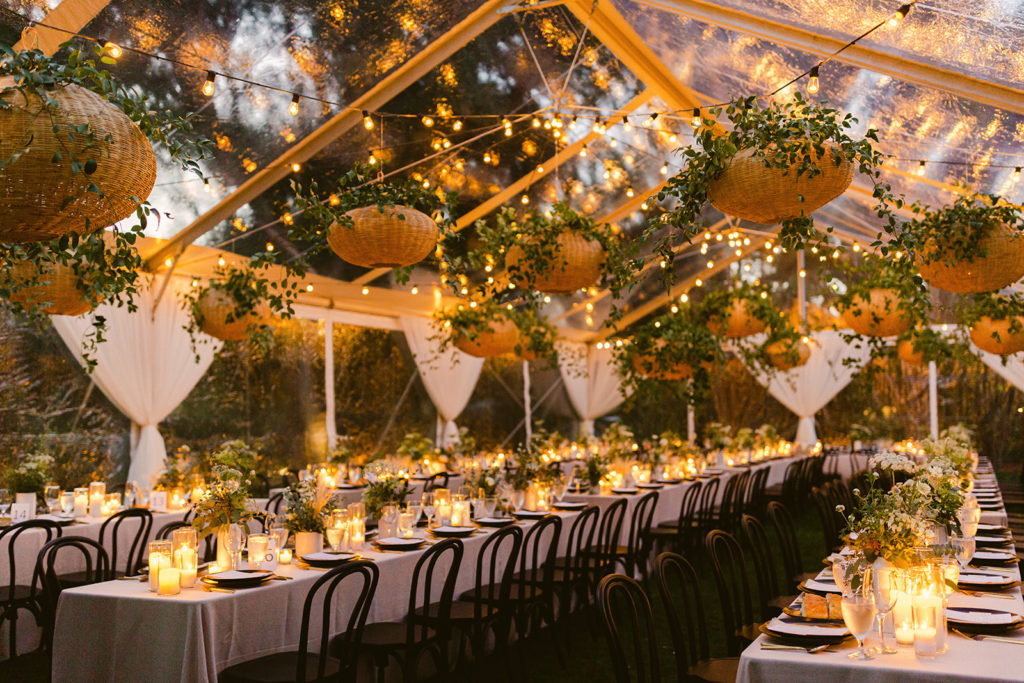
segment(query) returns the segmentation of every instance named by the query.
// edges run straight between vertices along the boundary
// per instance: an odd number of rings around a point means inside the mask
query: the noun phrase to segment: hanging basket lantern
[[[644,377],[651,379],[671,381],[687,380],[692,378],[696,371],[692,364],[679,361],[667,363],[659,358],[656,351],[665,347],[668,342],[663,339],[656,339],[654,342],[655,352],[642,354],[635,354],[632,358],[632,366],[634,371]],[[700,367],[710,371],[713,366],[710,362],[705,361],[700,363]]]
[[[27,262],[13,265],[10,271],[12,284],[25,283],[36,279],[40,284],[26,286],[10,294],[10,300],[26,307],[36,306],[41,312],[51,315],[79,316],[92,310],[92,306],[86,299],[78,277],[72,267],[57,263],[47,264],[45,272],[40,272],[35,264]]]
[[[842,321],[856,333],[868,336],[884,337],[900,335],[910,330],[911,322],[899,307],[900,299],[898,292],[887,289],[876,288],[870,290],[868,299],[859,294],[850,306],[842,314]]]
[[[897,348],[897,355],[906,364],[914,366],[925,366],[924,353],[915,350],[912,338],[899,341]]]
[[[506,258],[506,267],[517,272],[513,277],[517,285],[530,286],[539,291],[558,294],[569,294],[577,290],[591,286],[599,279],[606,260],[606,255],[603,246],[595,240],[589,240],[571,230],[559,234],[556,240],[557,246],[545,272],[536,272],[529,263],[525,251],[517,245],[513,245],[508,251]]]
[[[730,302],[730,307],[725,313],[724,318],[714,317],[709,320],[707,326],[714,334],[728,338],[741,338],[762,332],[766,329],[767,323],[753,316],[750,311],[750,304],[745,298],[735,298]]]
[[[201,318],[200,328],[204,333],[224,341],[240,341],[244,339],[250,326],[264,324],[269,318],[269,305],[265,302],[260,302],[254,311],[239,316],[235,311],[236,305],[234,299],[226,290],[212,286],[200,295],[197,302],[198,311]]]
[[[995,320],[988,316],[984,316],[970,326],[969,334],[973,343],[981,350],[1000,355],[1008,355],[1024,350],[1024,329],[1019,332],[1012,332],[1010,328],[1011,323],[1010,319]],[[1024,326],[1024,317],[1018,316],[1017,320]]]
[[[4,95],[11,107],[0,110],[0,158],[7,159],[27,148],[17,159],[0,169],[0,241],[17,243],[49,240],[72,232],[85,233],[87,218],[89,231],[102,229],[132,215],[139,205],[134,197],[143,202],[153,189],[156,176],[156,159],[151,144],[135,123],[102,96],[76,85],[67,84],[47,93],[60,106],[45,112],[41,99],[34,95],[23,97],[18,91]],[[87,124],[94,137],[93,147],[88,149],[82,133],[72,133],[74,141],[68,139],[70,127]],[[84,166],[78,173],[72,173],[72,157]],[[13,85],[13,78],[0,79],[0,89]],[[93,183],[103,192],[103,197],[87,188]]]
[[[486,358],[512,353],[519,342],[519,330],[511,320],[505,318],[489,321],[489,329],[478,331],[474,339],[460,333],[454,340],[455,347],[472,356]]]
[[[797,175],[797,168],[766,167],[763,161],[755,157],[755,150],[750,148],[739,151],[728,163],[724,172],[709,185],[708,197],[713,206],[726,215],[766,225],[776,224],[784,220],[809,215],[844,192],[852,182],[855,164],[844,158],[837,166],[833,152],[839,149],[830,143],[825,143],[826,153],[821,157],[811,152],[820,173],[812,176],[806,173]],[[769,159],[774,155],[768,152]]]
[[[764,350],[770,364],[777,369],[785,371],[805,365],[810,358],[811,352],[809,344],[801,339],[796,340],[784,339],[767,344]]]
[[[931,262],[920,264],[920,275],[933,286],[954,293],[975,293],[995,291],[1012,284],[1024,276],[1024,235],[1002,222],[990,224],[978,244],[979,252],[984,252],[985,256],[974,256],[972,260],[958,259],[949,250],[941,249],[933,240],[926,246]]]
[[[351,264],[368,268],[392,268],[412,265],[425,259],[434,249],[440,233],[434,220],[420,211],[401,205],[383,207],[371,206],[351,210],[345,214],[352,219],[352,226],[347,226],[334,221],[328,229],[327,242],[333,251],[341,258]]]

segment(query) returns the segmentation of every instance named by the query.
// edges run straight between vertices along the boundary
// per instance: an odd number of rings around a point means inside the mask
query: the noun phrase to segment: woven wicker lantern
[[[694,373],[693,367],[685,363],[677,363],[670,366],[660,365],[655,355],[635,355],[632,362],[634,371],[647,378],[661,380],[683,380],[690,379]]]
[[[925,364],[924,353],[915,350],[912,338],[899,341],[897,348],[897,356],[905,363],[914,366],[922,366]]]
[[[974,256],[972,260],[957,260],[949,251],[937,249],[934,243],[928,244],[927,251],[932,261],[920,264],[920,274],[931,285],[943,290],[956,293],[975,293],[995,291],[1012,284],[1024,276],[1024,235],[1001,222],[990,226],[979,241],[979,250],[984,252],[986,256]]]
[[[519,330],[513,322],[506,318],[489,321],[489,329],[478,331],[474,339],[461,334],[455,338],[454,344],[457,348],[470,355],[483,358],[499,356],[513,352],[519,340]]]
[[[738,338],[760,333],[764,331],[767,323],[751,315],[749,302],[743,298],[734,298],[731,302],[729,310],[725,314],[724,320],[720,318],[713,318],[708,321],[708,327],[712,333],[729,338]]]
[[[816,159],[816,165],[820,171],[817,175],[797,174],[797,168],[766,167],[752,149],[741,150],[729,162],[723,174],[711,183],[708,192],[709,200],[715,208],[727,215],[766,225],[775,224],[783,220],[806,216],[843,193],[851,184],[854,173],[854,163],[845,159],[837,166],[830,150],[836,150],[835,145],[825,144],[827,152],[821,159]]]
[[[244,339],[250,326],[265,323],[269,318],[269,305],[262,301],[253,312],[239,316],[235,314],[235,301],[229,293],[221,288],[211,287],[200,295],[197,304],[201,318],[200,329],[206,334],[225,341],[239,341]],[[233,317],[229,323],[229,316]]]
[[[429,216],[417,210],[401,205],[380,209],[376,206],[363,207],[346,212],[353,222],[351,227],[334,222],[328,229],[327,241],[332,250],[341,258],[351,264],[368,268],[390,268],[408,266],[422,261],[434,250],[439,234],[438,226]]]
[[[806,364],[810,357],[811,352],[809,344],[801,339],[796,340],[779,340],[766,345],[764,350],[770,364],[781,371],[789,370]]]
[[[856,333],[869,336],[885,337],[900,335],[910,330],[911,322],[899,307],[900,297],[898,293],[892,290],[876,288],[870,290],[868,300],[860,294],[842,314],[842,321]]]
[[[36,278],[41,284],[26,286],[10,295],[11,300],[26,307],[37,306],[39,311],[52,315],[79,316],[92,310],[92,305],[88,302],[72,267],[56,263],[47,264],[45,272],[39,272],[36,265],[31,263],[19,263],[13,265],[10,271],[12,284],[24,283]]]
[[[972,341],[978,348],[993,354],[1008,355],[1024,350],[1024,329],[1020,332],[1011,332],[1010,327],[1011,322],[1007,319],[995,320],[987,316],[983,316],[970,327],[969,335]],[[1018,316],[1017,320],[1024,326],[1024,317]]]
[[[519,269],[514,281],[517,285],[528,286],[528,280],[532,280],[532,287],[540,291],[558,294],[569,294],[579,289],[591,286],[599,279],[606,260],[605,250],[599,242],[588,239],[574,232],[567,231],[558,235],[555,253],[546,272],[532,272],[529,264],[524,262],[527,256],[524,250],[517,245],[513,245],[508,251],[506,258],[506,267]]]
[[[144,201],[152,190],[156,176],[156,160],[150,141],[125,114],[103,97],[79,86],[68,84],[47,94],[60,105],[54,110],[46,113],[39,98],[31,95],[26,101],[19,92],[5,95],[12,107],[0,111],[0,158],[8,158],[17,153],[27,144],[28,148],[17,160],[0,169],[0,242],[25,242],[49,240],[71,232],[84,233],[88,218],[90,230],[99,230],[134,214],[138,205],[133,196]],[[84,141],[68,141],[68,127],[87,124],[97,140],[94,148],[86,150]],[[72,173],[72,154],[81,163],[95,162],[95,171]],[[88,191],[89,184],[95,184],[106,196]],[[13,85],[13,79],[0,79],[0,88]],[[63,157],[55,163],[52,158],[59,152]],[[74,198],[64,207],[68,197]]]

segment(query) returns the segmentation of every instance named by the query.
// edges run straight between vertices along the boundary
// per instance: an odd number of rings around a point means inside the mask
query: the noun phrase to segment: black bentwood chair
[[[623,565],[624,573],[629,576],[635,577],[638,569],[646,585],[649,574],[648,567],[651,550],[650,534],[653,518],[659,495],[657,491],[650,491],[640,498],[632,512],[627,542],[625,546],[617,545],[614,551],[615,560]]]
[[[352,682],[356,680],[358,655],[366,620],[378,584],[379,570],[372,561],[353,561],[332,569],[317,580],[307,594],[304,605],[298,650],[273,654],[238,664],[220,672],[218,679],[222,683],[287,683],[294,680],[299,683],[337,681]],[[318,652],[309,652],[310,620],[314,605],[321,593],[320,603],[321,613],[320,618],[321,628]],[[337,606],[338,596],[345,595],[348,583],[357,584],[359,592],[349,611],[347,620],[343,622]],[[333,614],[339,614],[336,624],[346,623],[343,633],[330,640],[331,622]],[[341,660],[328,656],[329,651],[341,655]]]
[[[102,580],[110,580],[120,576],[136,575],[141,568],[153,522],[152,513],[146,508],[131,508],[112,515],[101,524],[98,541],[107,551],[110,563],[107,576]],[[74,572],[60,577],[67,586],[82,585],[92,582],[86,572]],[[129,528],[137,523],[134,533],[128,540],[127,548],[119,548],[119,536],[123,525]]]
[[[66,588],[106,581],[111,573],[109,555],[100,543],[90,538],[74,536],[56,538],[44,545],[38,553],[33,581],[40,585],[39,604],[41,609],[43,626],[42,649],[48,652],[51,650],[58,600],[61,592]],[[81,556],[77,564],[85,563],[85,570],[75,575],[81,579],[73,584],[67,582],[63,576],[58,575],[56,569],[58,559],[76,553]]]
[[[733,535],[721,530],[714,530],[708,533],[705,543],[711,561],[722,610],[726,631],[727,652],[731,656],[738,656],[741,650],[758,636],[757,621],[753,613],[752,592],[746,558],[741,546]]]
[[[726,683],[732,683],[737,678],[739,658],[711,658],[707,625],[698,577],[692,565],[680,555],[673,553],[663,553],[655,559],[654,573],[659,592],[666,612],[675,653],[678,681],[699,680]]]
[[[19,538],[25,531],[38,530],[46,536],[46,543],[62,536],[62,529],[56,522],[49,520],[29,520],[0,530],[0,545],[6,537],[9,579],[7,586],[0,586],[0,626],[6,620],[10,622],[9,635],[9,655],[13,658],[17,652],[17,627],[18,611],[24,609],[32,613],[37,625],[41,625],[41,613],[33,585],[21,585],[17,583],[16,548]]]
[[[676,552],[682,552],[692,547],[692,540],[694,527],[697,520],[697,509],[702,483],[694,480],[688,487],[682,497],[677,520],[663,522],[656,525],[648,531],[648,536],[654,545],[655,552],[666,545]]]
[[[791,593],[796,593],[800,582],[817,575],[813,572],[803,572],[800,547],[792,517],[787,507],[779,501],[770,501],[767,507],[768,517],[774,529],[779,545],[779,550],[782,557],[785,574],[785,582],[786,590]]]
[[[415,566],[410,586],[408,614],[404,622],[382,622],[367,624],[363,630],[358,653],[370,655],[376,670],[377,680],[383,683],[386,679],[386,669],[390,659],[395,659],[402,668],[403,674],[402,680],[408,683],[418,680],[419,665],[424,652],[431,656],[437,672],[443,677],[449,674],[448,652],[451,630],[450,615],[456,581],[464,550],[462,542],[457,539],[447,539],[435,543],[422,553]],[[335,639],[329,648],[333,655],[344,660],[348,655],[346,641]],[[436,626],[423,616],[424,607],[435,605]],[[435,575],[444,582],[439,594],[435,589]]]
[[[650,603],[641,586],[632,578],[618,574],[611,574],[601,579],[597,591],[597,599],[617,683],[661,683],[656,632]]]

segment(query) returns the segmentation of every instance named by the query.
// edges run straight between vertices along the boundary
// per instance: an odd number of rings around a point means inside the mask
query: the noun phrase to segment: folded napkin
[[[1010,577],[998,575],[969,572],[961,572],[959,578],[960,583],[976,585],[1006,585],[1012,583],[1013,579]]]
[[[378,539],[378,543],[385,545],[411,545],[425,542],[423,538],[417,538],[389,537]]]
[[[988,624],[992,625],[1009,624],[1013,623],[1021,619],[1020,615],[1000,611],[966,608],[959,608],[949,607],[947,610],[947,618],[952,621],[963,623],[976,624]]]
[[[1013,559],[1017,556],[1012,553],[1002,551],[990,550],[976,550],[972,559],[989,560],[1009,560]]]
[[[327,552],[317,552],[302,556],[302,560],[317,561],[340,561],[354,558],[356,555],[352,553],[342,552],[337,553]]]
[[[778,633],[802,636],[842,637],[850,633],[845,624],[839,625],[812,623],[792,620],[781,617],[775,617],[768,625],[768,630]]]
[[[816,579],[813,579],[805,581],[804,585],[806,589],[819,592],[823,592],[840,593],[840,590],[833,580],[823,581]]]

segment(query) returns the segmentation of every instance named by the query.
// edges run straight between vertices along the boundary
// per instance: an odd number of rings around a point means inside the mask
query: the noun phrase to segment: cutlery
[[[295,563],[300,569],[307,570],[323,571],[325,572],[330,570],[327,568],[317,567],[302,563]]]
[[[971,640],[980,641],[989,640],[1011,644],[1024,645],[1024,640],[1020,640],[997,636],[981,634],[968,634],[959,630],[954,628],[953,631],[963,637]]]
[[[234,593],[236,590],[223,588],[209,586],[204,584],[202,589],[206,592],[211,592]]]
[[[146,575],[138,575],[134,576],[125,576],[117,577],[117,580],[130,580],[143,581],[147,578]]]
[[[1014,595],[1010,595],[987,592],[984,592],[965,590],[960,589],[959,592],[970,597],[981,598],[997,598],[1014,600],[1018,599]]]
[[[831,644],[826,644],[817,646],[809,647],[785,645],[766,643],[761,643],[761,650],[776,650],[799,651],[804,651],[811,654],[815,654],[827,651]]]

